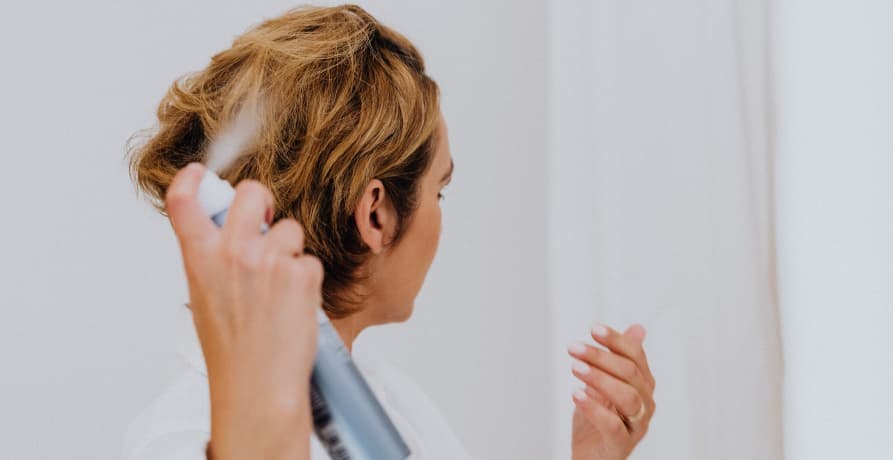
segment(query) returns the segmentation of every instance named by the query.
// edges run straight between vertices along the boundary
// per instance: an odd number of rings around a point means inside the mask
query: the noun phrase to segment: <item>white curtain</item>
[[[625,1],[551,2],[549,254],[550,292],[556,357],[571,339],[584,336],[593,320],[623,327],[639,321],[649,329],[646,346],[657,380],[657,411],[649,436],[633,457],[641,459],[782,459],[782,366],[777,305],[774,286],[770,71],[767,50],[767,0],[731,0]],[[568,376],[568,360],[554,361],[556,415],[554,458],[568,458],[572,380]]]
[[[786,371],[786,449],[788,460],[844,459],[877,460],[893,458],[893,262],[893,3],[889,0],[854,0],[846,1],[778,0],[773,17],[777,110],[777,214],[780,296],[782,309]]]

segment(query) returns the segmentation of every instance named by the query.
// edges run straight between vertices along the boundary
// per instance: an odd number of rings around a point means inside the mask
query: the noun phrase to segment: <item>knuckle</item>
[[[272,198],[272,193],[262,184],[259,181],[251,179],[245,179],[238,183],[235,189],[237,194],[244,194],[257,196],[268,200]]]
[[[283,257],[280,261],[280,267],[287,278],[289,283],[297,283],[294,285],[299,286],[305,276],[304,273],[304,269],[298,261],[289,257]]]
[[[285,218],[281,220],[280,219],[279,224],[285,226],[289,232],[289,233],[293,233],[298,234],[303,237],[304,232],[303,228],[299,222],[293,218]]]
[[[630,410],[634,412],[640,409],[640,402],[638,394],[632,390],[628,390],[621,395],[619,403],[625,408],[629,408]]]
[[[165,195],[165,206],[169,209],[175,209],[183,206],[190,198],[188,194],[184,191],[178,188],[170,187]]]
[[[586,346],[586,357],[593,363],[600,363],[603,356],[602,351],[598,348],[591,346]]]
[[[307,272],[307,268],[305,263],[303,260],[303,255],[298,257],[285,257],[283,261],[287,266],[293,276],[305,276]]]
[[[291,240],[298,243],[298,246],[303,246],[304,236],[304,230],[302,226],[295,220],[291,218],[286,219],[282,220],[277,224],[282,226],[285,233]]]
[[[295,258],[292,256],[281,252],[273,251],[269,251],[268,257],[271,259],[272,266],[270,267],[279,272],[287,273],[292,270],[295,263]]]
[[[259,182],[253,179],[242,179],[235,187],[237,192],[241,191],[247,193],[251,193],[263,187]]]
[[[282,266],[283,270],[287,273],[289,280],[301,279],[303,275],[303,269],[297,260],[282,260]]]
[[[305,264],[307,264],[307,269],[317,284],[322,281],[324,274],[324,268],[321,262],[317,257],[310,255],[306,255],[301,257]]]
[[[302,256],[297,258],[292,265],[293,269],[293,276],[302,282],[305,287],[314,288],[318,286],[322,278],[321,270],[321,265],[315,257],[309,256]]]
[[[260,265],[262,257],[259,257],[255,254],[247,247],[245,245],[232,242],[224,246],[223,255],[226,262],[232,266],[243,269],[252,270],[258,269]]]

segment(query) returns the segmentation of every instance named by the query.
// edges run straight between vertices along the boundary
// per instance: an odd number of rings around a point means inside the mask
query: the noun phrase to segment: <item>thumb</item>
[[[626,337],[633,339],[641,345],[643,343],[646,336],[646,330],[643,325],[638,324],[634,324],[627,329],[623,334]]]
[[[200,163],[191,163],[177,173],[166,191],[165,200],[165,207],[175,233],[184,249],[197,239],[202,239],[213,233],[215,228],[212,222],[204,213],[197,197],[200,185],[205,173],[205,169]]]

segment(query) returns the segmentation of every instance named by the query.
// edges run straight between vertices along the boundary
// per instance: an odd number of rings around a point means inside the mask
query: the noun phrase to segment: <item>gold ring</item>
[[[627,426],[629,426],[637,422],[642,419],[645,415],[646,411],[646,407],[643,401],[639,410],[635,415],[631,416],[627,416],[621,413],[620,415],[623,420]]]

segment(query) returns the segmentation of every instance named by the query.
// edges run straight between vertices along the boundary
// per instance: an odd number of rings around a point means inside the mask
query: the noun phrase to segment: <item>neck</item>
[[[368,322],[365,319],[362,311],[360,311],[347,317],[338,319],[332,319],[331,323],[340,336],[344,344],[348,351],[352,351],[353,344],[358,335],[368,326]]]

